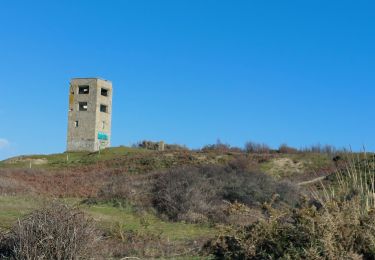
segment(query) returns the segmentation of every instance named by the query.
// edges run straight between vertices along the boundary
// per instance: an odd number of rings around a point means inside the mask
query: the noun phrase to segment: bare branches
[[[53,203],[52,205],[43,208],[34,212],[25,218],[17,222],[5,237],[2,242],[2,251],[0,251],[0,255],[9,257],[12,259],[51,259],[64,260],[90,257],[94,244],[98,241],[98,237],[92,221],[86,218],[83,212],[59,203]]]

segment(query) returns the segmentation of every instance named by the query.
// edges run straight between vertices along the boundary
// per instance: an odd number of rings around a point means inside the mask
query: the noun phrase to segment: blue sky
[[[64,152],[65,148],[67,123],[69,78],[98,76],[112,81],[114,88],[112,145],[129,145],[143,139],[158,140],[182,144],[195,148],[220,140],[240,147],[248,140],[264,142],[276,148],[281,142],[298,147],[319,143],[328,143],[339,147],[351,145],[355,150],[365,145],[368,150],[375,150],[374,132],[375,64],[375,3],[371,1],[247,1],[193,0],[125,1],[0,1],[0,3],[0,147],[0,158],[23,154]]]

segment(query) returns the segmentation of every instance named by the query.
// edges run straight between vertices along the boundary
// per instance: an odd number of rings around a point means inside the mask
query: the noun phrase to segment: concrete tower
[[[112,97],[112,83],[109,81],[97,78],[73,78],[70,83],[69,104],[68,124],[67,147],[67,151],[96,151],[110,146],[111,134]]]

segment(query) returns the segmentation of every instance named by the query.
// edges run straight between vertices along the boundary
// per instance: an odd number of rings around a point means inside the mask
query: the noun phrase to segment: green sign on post
[[[102,132],[98,132],[98,139],[101,140],[108,140],[108,135],[107,134]]]

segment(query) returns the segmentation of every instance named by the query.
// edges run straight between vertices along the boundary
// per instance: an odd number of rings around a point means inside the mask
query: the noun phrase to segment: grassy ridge
[[[8,229],[20,218],[45,205],[49,205],[53,198],[68,205],[74,205],[94,219],[97,227],[103,232],[108,253],[112,255],[118,252],[119,258],[126,256],[186,258],[201,255],[200,250],[207,240],[214,239],[223,231],[219,226],[225,225],[226,221],[233,223],[249,223],[248,216],[244,217],[232,210],[243,205],[234,201],[233,205],[218,195],[214,201],[210,199],[213,191],[225,191],[226,198],[247,199],[251,208],[243,208],[254,219],[262,216],[261,204],[258,200],[267,188],[257,189],[252,187],[265,186],[270,187],[267,183],[274,183],[279,193],[294,186],[301,180],[315,178],[315,173],[324,171],[334,165],[329,154],[310,153],[286,154],[276,152],[252,153],[236,150],[209,149],[196,151],[182,150],[170,150],[162,152],[138,148],[116,147],[94,153],[82,152],[45,155],[36,155],[16,157],[0,162],[0,229]],[[176,200],[179,195],[190,192],[191,197],[183,207],[189,207],[180,214],[181,218],[167,220],[166,215],[158,211],[153,200],[155,195],[150,188],[155,186],[154,180],[158,176],[165,176],[169,170],[176,170],[178,176],[169,179],[157,178],[165,181],[166,187],[172,187],[170,197],[163,197],[166,202]],[[206,177],[196,183],[197,177],[188,179],[188,169],[201,169]],[[220,215],[233,214],[226,218],[222,218],[224,222],[214,222],[211,217]],[[200,221],[202,215],[196,214],[200,210],[209,216],[210,221]],[[179,180],[186,192],[178,186],[173,194],[173,183],[177,185]],[[288,179],[283,185],[276,185],[284,179]],[[215,202],[217,213],[213,213],[213,202]],[[267,196],[271,196],[275,189],[271,188]],[[238,173],[243,179],[232,177]],[[295,182],[289,186],[285,185],[291,180]],[[202,184],[202,189],[196,190],[198,184]],[[221,190],[214,185],[224,186]],[[212,168],[211,174],[205,171]],[[233,179],[229,178],[225,174],[230,174]],[[254,181],[260,179],[259,185]],[[200,170],[195,173],[201,175]]]
[[[185,165],[208,164],[224,164],[239,157],[243,157],[258,164],[260,171],[270,174],[278,178],[291,177],[302,174],[319,172],[334,167],[331,156],[321,153],[277,154],[279,153],[267,154],[250,154],[243,152],[235,152],[229,151],[225,152],[209,151],[169,151],[161,152],[138,148],[134,148],[121,146],[105,149],[99,152],[90,153],[88,152],[74,152],[46,155],[35,155],[15,157],[4,161],[0,161],[0,169],[13,168],[19,168],[48,169],[54,170],[78,167],[89,167],[104,166],[108,168],[120,168],[128,172],[141,173],[154,170],[165,169],[176,166]]]
[[[167,222],[160,219],[150,212],[138,212],[130,206],[120,207],[116,207],[112,205],[104,203],[90,206],[78,203],[82,200],[78,198],[68,198],[59,200],[69,205],[76,205],[94,219],[102,229],[112,232],[125,232],[130,231],[135,232],[140,232],[152,235],[160,235],[165,239],[173,241],[181,241],[192,240],[204,237],[209,238],[215,236],[217,233],[215,229],[206,225],[201,225],[178,222]],[[8,228],[16,222],[18,218],[21,218],[42,205],[48,203],[50,200],[40,197],[4,196],[0,196],[0,222],[3,229]]]
[[[124,147],[115,147],[103,150],[99,152],[68,152],[57,154],[43,155],[39,155],[21,156],[8,159],[0,162],[0,167],[7,168],[26,168],[30,167],[30,162],[32,168],[58,168],[75,166],[90,165],[102,161],[118,159],[124,156],[133,156],[139,154],[151,153],[151,151],[144,149]]]

